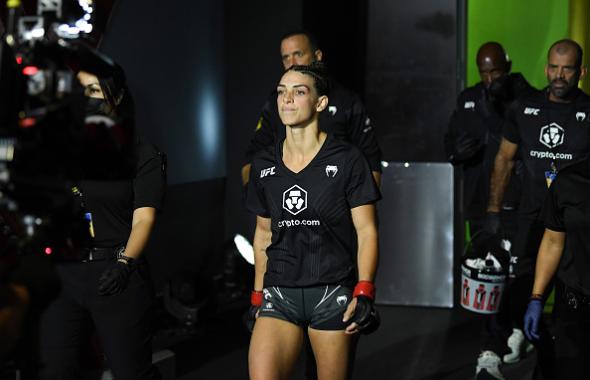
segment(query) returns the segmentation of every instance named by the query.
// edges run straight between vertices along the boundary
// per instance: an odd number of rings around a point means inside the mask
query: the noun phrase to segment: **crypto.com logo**
[[[565,130],[562,127],[555,123],[551,123],[551,124],[543,126],[540,131],[539,141],[544,145],[549,148],[554,148],[564,143]]]
[[[297,185],[294,185],[283,193],[283,208],[287,211],[293,215],[296,215],[307,208],[307,191],[303,189]]]

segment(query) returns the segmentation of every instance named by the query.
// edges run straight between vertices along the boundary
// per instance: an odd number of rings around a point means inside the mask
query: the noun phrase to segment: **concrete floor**
[[[380,329],[372,335],[362,337],[359,343],[353,376],[355,380],[367,379],[426,380],[465,380],[474,378],[476,360],[479,353],[480,335],[480,324],[475,315],[461,309],[454,310],[426,308],[379,306],[382,322]],[[182,380],[213,379],[217,380],[234,379],[247,379],[247,348],[249,336],[242,327],[239,313],[229,313],[224,316],[208,321],[194,337],[170,348],[176,355],[176,378]],[[535,358],[533,354],[518,363],[504,366],[503,372],[507,380],[531,378]],[[301,357],[291,378],[295,380],[304,379],[304,363]]]

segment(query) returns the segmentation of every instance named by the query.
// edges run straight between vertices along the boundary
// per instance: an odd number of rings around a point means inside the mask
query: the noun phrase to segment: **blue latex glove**
[[[531,299],[526,310],[524,318],[524,332],[526,336],[529,340],[540,340],[539,331],[539,322],[542,316],[543,308],[543,303],[541,299]]]

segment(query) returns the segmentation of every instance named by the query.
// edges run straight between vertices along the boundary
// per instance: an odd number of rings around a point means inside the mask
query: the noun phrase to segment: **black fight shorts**
[[[302,327],[310,327],[317,330],[344,330],[347,326],[342,320],[347,307],[352,299],[352,289],[339,285],[326,285],[317,287],[301,288],[271,287],[263,289],[264,300],[259,312],[259,317],[269,317],[284,320]]]

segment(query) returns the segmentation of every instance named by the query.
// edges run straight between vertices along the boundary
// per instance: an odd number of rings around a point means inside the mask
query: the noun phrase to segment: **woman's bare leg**
[[[316,361],[318,374],[318,380],[345,380],[347,375],[350,345],[352,340],[352,336],[345,334],[343,330],[330,331],[322,330],[316,330],[309,327],[308,331],[311,343],[314,353]]]
[[[261,317],[256,320],[250,343],[248,360],[250,379],[255,380],[278,380],[287,379],[300,353],[303,342],[303,329],[295,324],[279,319],[268,317]]]

